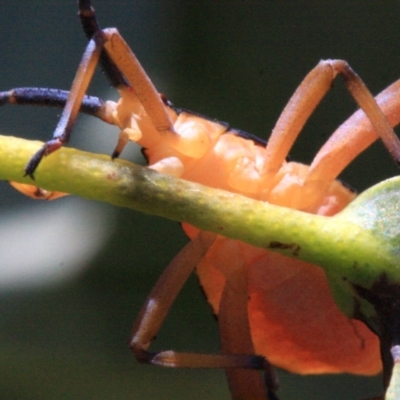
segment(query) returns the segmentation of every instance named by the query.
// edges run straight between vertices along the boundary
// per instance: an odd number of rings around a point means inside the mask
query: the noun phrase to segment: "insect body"
[[[54,135],[27,164],[25,173],[33,177],[42,158],[54,152],[68,140],[72,126],[79,111],[89,113],[119,127],[121,131],[112,157],[117,157],[129,141],[135,141],[143,147],[149,166],[157,171],[275,204],[321,215],[333,215],[345,207],[356,195],[337,180],[337,176],[359,153],[380,136],[394,157],[400,154],[398,141],[390,126],[398,123],[400,116],[395,112],[398,100],[392,101],[393,94],[399,89],[400,82],[396,82],[375,100],[346,62],[339,60],[322,61],[308,74],[291,99],[280,117],[266,146],[251,136],[226,125],[175,107],[157,92],[133,53],[115,29],[100,30],[89,2],[81,0],[78,5],[84,30],[90,40],[68,97],[65,92],[42,89],[18,89],[0,94],[3,103],[47,104],[65,107]],[[269,362],[287,370],[299,373],[330,373],[345,372],[368,375],[377,374],[381,369],[378,338],[359,321],[347,318],[340,312],[330,295],[327,280],[319,267],[216,235],[199,232],[195,227],[184,224],[184,228],[192,240],[169,265],[150,295],[135,324],[131,341],[132,350],[139,360],[158,365],[184,367],[226,367],[232,393],[243,394],[242,398],[264,398],[262,381],[251,369],[265,369],[270,372]],[[223,355],[177,353],[169,351],[152,354],[147,351],[177,294],[195,267],[208,300],[219,318]],[[351,94],[362,109],[337,130],[319,152],[310,166],[286,161],[287,155],[301,129],[338,74],[342,75]],[[117,88],[121,97],[117,103],[84,96],[94,70],[99,61],[113,86]],[[268,385],[270,398],[274,398],[273,383]],[[284,245],[271,242],[271,249]],[[299,251],[294,244],[292,252]],[[30,189],[20,188],[28,194]]]

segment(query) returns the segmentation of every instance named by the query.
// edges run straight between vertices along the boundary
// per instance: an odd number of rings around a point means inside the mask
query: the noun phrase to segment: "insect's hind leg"
[[[348,63],[342,60],[329,60],[330,65],[341,75],[350,93],[360,107],[365,113],[386,147],[392,157],[397,164],[400,164],[400,141],[394,132],[386,117],[381,110],[373,96],[359,77],[352,69]]]
[[[358,129],[356,125],[353,129],[349,129],[348,137],[340,137],[340,134],[336,133],[331,137],[327,143],[316,156],[310,167],[304,183],[307,187],[302,195],[307,197],[310,203],[314,201],[314,205],[319,199],[314,194],[313,185],[318,184],[319,193],[323,193],[329,186],[333,179],[362,151],[371,143],[370,138],[363,129]],[[364,113],[375,131],[376,137],[380,138],[391,156],[398,165],[400,165],[400,141],[393,130],[388,118],[391,117],[390,110],[386,108],[387,117],[376,100],[361,79],[352,69],[346,61],[340,60],[327,60],[321,61],[319,65],[326,64],[330,66],[335,74],[341,75],[348,90],[360,108]],[[352,144],[351,148],[347,146],[347,151],[340,151],[343,147],[343,139]],[[337,155],[338,157],[323,158],[327,151]]]
[[[276,172],[280,168],[300,131],[318,104],[330,89],[333,81],[337,75],[341,75],[350,93],[358,105],[365,113],[397,164],[400,160],[400,142],[373,96],[359,77],[351,68],[347,62],[342,60],[322,60],[304,79],[287,104],[276,124],[267,145],[266,167],[267,171]]]
[[[140,362],[167,367],[206,368],[241,368],[265,370],[269,368],[267,361],[261,356],[237,354],[202,354],[184,353],[172,351],[163,351],[151,354],[147,350],[156,336],[175,299],[192,272],[214,242],[217,235],[209,233],[202,232],[182,249],[165,270],[152,290],[140,312],[133,328],[130,343],[131,348],[136,357]]]
[[[221,340],[221,349],[224,354],[254,354],[255,352],[251,335],[248,313],[248,270],[244,264],[224,271],[226,279],[219,307],[218,320],[219,329]],[[248,369],[226,368],[226,373],[229,386],[234,399],[264,400],[267,396],[268,400],[278,400],[276,392],[278,388],[278,381],[272,366],[265,362],[265,380],[263,380],[260,371]]]
[[[342,60],[322,60],[317,65],[304,79],[291,98],[278,120],[267,145],[264,170],[266,176],[276,174],[283,164],[286,156],[306,121],[331,87],[334,79],[339,75],[343,78],[345,84],[351,95],[365,114],[376,133],[381,139],[396,163],[400,164],[400,142],[393,130],[388,120],[376,101],[363,82],[351,68],[347,62]],[[365,143],[369,139],[355,132],[356,130],[347,137],[332,137],[329,141],[329,146],[324,147],[324,153],[331,151],[338,155],[338,161],[333,156],[322,163],[318,153],[310,168],[308,173],[302,182],[295,185],[301,185],[301,210],[313,210],[324,195],[336,177],[335,172],[347,166],[356,155],[365,148]],[[349,151],[338,154],[337,149],[343,148],[343,140],[349,141],[352,145]]]

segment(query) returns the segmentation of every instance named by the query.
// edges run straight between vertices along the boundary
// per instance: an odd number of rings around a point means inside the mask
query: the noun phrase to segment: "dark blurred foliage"
[[[102,26],[116,26],[131,45],[157,87],[177,105],[226,121],[232,125],[260,136],[267,137],[287,100],[306,73],[322,58],[342,58],[347,60],[365,81],[374,94],[398,78],[400,56],[398,22],[400,3],[394,0],[337,2],[333,0],[284,2],[270,0],[246,1],[209,1],[147,0],[130,1],[96,0],[94,4]],[[229,394],[222,371],[170,370],[138,365],[127,346],[131,323],[150,289],[166,264],[187,240],[176,223],[124,210],[118,210],[110,239],[83,273],[68,282],[43,288],[3,290],[0,294],[0,399],[88,399],[229,399]],[[85,45],[77,17],[76,2],[72,0],[22,1],[2,1],[0,7],[1,90],[22,86],[69,87]],[[218,352],[216,324],[194,277],[185,288],[157,339],[155,348]],[[283,399],[355,399],[374,395],[380,392],[380,378],[364,378],[344,376],[320,377],[298,377],[280,372]],[[355,106],[339,79],[308,124],[291,154],[294,158],[308,163],[333,130],[353,112]],[[1,132],[42,140],[50,136],[60,111],[6,106],[0,110]],[[398,172],[382,146],[378,143],[360,157],[342,178],[359,191]],[[29,209],[31,213],[46,206],[18,195],[3,182],[0,193],[1,216],[13,214],[18,219],[18,210]],[[90,89],[90,94],[103,95],[109,85],[98,72]],[[74,136],[86,134],[79,123]],[[102,124],[103,132],[114,131]],[[105,212],[114,211],[106,205]]]

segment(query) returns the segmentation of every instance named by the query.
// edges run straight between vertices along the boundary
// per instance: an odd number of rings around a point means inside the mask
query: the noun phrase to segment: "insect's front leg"
[[[138,100],[156,130],[163,135],[172,147],[177,148],[185,147],[185,143],[182,143],[181,137],[175,133],[171,119],[160,95],[143,69],[136,57],[116,29],[111,28],[96,32],[87,47],[80,64],[67,99],[62,115],[51,139],[31,158],[25,169],[25,174],[32,177],[42,158],[54,152],[69,140],[70,134],[80,108],[84,96],[100,58],[103,47],[112,61],[126,78],[130,86],[123,86],[119,88],[121,94]],[[117,115],[118,122],[122,125],[121,141],[124,136],[125,121],[120,121]],[[124,146],[118,145],[119,151]],[[114,152],[114,157],[119,155]]]
[[[15,88],[8,91],[0,92],[0,107],[7,104],[18,105],[42,106],[60,108],[64,108],[66,104],[69,92],[64,90],[50,88],[30,87],[23,87],[21,88]],[[105,101],[97,97],[85,95],[82,100],[79,112],[96,117],[107,123],[113,123],[112,115],[114,106],[113,102]],[[65,193],[57,192],[50,192],[32,185],[13,182],[9,182],[13,187],[26,195],[35,199],[40,199],[53,200],[65,195]]]
[[[90,40],[97,32],[102,31],[97,21],[94,8],[91,5],[91,0],[78,0],[78,7],[79,11],[78,14],[82,24],[82,28],[88,40]],[[116,88],[116,89],[129,86],[125,78],[115,64],[110,58],[105,51],[101,51],[100,60],[101,68],[105,74],[110,83],[112,87]]]
[[[165,106],[161,96],[156,89],[133,52],[119,33],[114,27],[103,30],[106,40],[104,44],[107,53],[115,64],[125,77],[127,81],[136,94],[157,131],[163,134],[173,147],[179,147],[179,137],[174,130],[173,125]]]
[[[25,168],[25,174],[29,176],[33,179],[35,171],[43,157],[48,155],[60,148],[65,143],[69,140],[71,130],[74,124],[80,109],[82,101],[96,68],[104,42],[103,36],[96,34],[89,42],[77,72],[67,99],[66,104],[61,117],[53,135],[52,139],[45,143],[43,147],[32,157]]]

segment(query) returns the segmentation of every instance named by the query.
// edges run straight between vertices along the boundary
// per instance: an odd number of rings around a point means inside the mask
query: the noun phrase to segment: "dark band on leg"
[[[0,92],[0,106],[8,104],[42,106],[59,108],[63,108],[65,106],[69,92],[64,90],[47,88],[26,87],[24,88],[17,88],[4,92]],[[104,101],[97,97],[85,95],[81,105],[80,112],[97,117],[98,112],[104,106]]]
[[[86,36],[90,40],[93,36],[93,35],[101,30],[96,18],[95,12],[91,5],[91,1],[87,0],[79,0],[78,3],[79,10],[78,14],[80,18],[83,30]],[[129,86],[125,78],[113,61],[110,58],[105,51],[102,51],[100,58],[100,62],[101,68],[112,86],[116,88]]]

